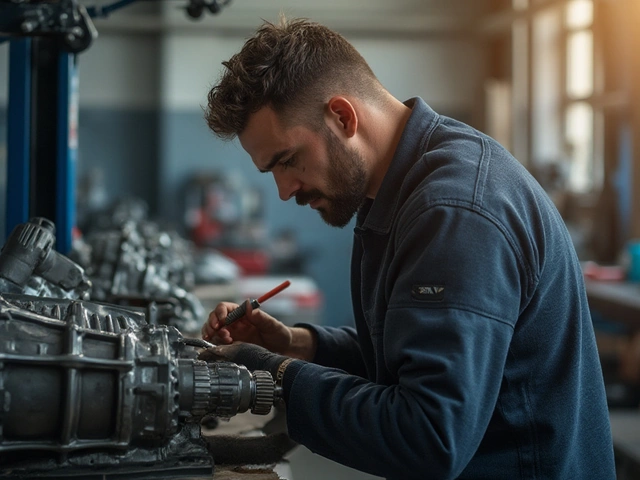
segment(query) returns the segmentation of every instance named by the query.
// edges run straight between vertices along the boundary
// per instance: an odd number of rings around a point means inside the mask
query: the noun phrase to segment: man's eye
[[[295,165],[297,159],[295,155],[290,157],[289,158],[281,163],[284,169]]]

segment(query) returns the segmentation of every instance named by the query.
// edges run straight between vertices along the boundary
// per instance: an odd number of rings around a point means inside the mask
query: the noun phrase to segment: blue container
[[[629,267],[627,275],[629,281],[634,282],[640,282],[640,241],[634,241],[628,244],[629,262]]]

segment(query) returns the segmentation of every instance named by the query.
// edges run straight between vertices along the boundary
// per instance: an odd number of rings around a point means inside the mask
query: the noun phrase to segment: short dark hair
[[[265,21],[254,35],[246,41],[241,51],[222,64],[226,68],[217,84],[209,92],[205,118],[210,129],[220,137],[231,139],[243,132],[250,115],[267,106],[271,107],[284,122],[285,111],[288,118],[318,126],[321,122],[324,102],[335,94],[352,95],[373,101],[382,100],[384,89],[365,60],[343,36],[322,25],[303,19],[287,20],[283,18],[278,25]]]

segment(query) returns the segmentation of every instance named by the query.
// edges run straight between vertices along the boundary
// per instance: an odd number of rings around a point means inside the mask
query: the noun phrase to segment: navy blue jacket
[[[317,453],[357,469],[392,479],[615,479],[613,449],[602,375],[580,265],[562,218],[544,191],[520,164],[494,140],[464,124],[437,114],[419,98],[406,102],[413,110],[378,195],[359,210],[352,254],[352,296],[356,329],[306,326],[318,332],[318,351],[313,363],[293,362],[285,372],[284,385],[289,436]]]

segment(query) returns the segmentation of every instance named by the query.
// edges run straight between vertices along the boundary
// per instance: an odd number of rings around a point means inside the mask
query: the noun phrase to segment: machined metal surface
[[[92,286],[83,268],[55,250],[55,225],[47,219],[39,217],[33,217],[30,221],[18,225],[13,229],[0,253],[0,292],[22,293],[27,295],[46,296],[57,298],[69,298],[88,299]]]
[[[249,410],[258,414],[268,414],[274,402],[275,385],[269,372],[249,372],[246,368],[227,362],[207,363],[196,359],[197,351],[184,342],[180,333],[174,327],[147,324],[143,312],[130,312],[125,308],[76,300],[50,299],[11,294],[0,294],[0,420],[2,427],[0,438],[0,478],[20,474],[86,476],[88,472],[106,474],[137,473],[178,470],[212,473],[213,461],[199,433],[199,420],[206,415],[229,417]]]

